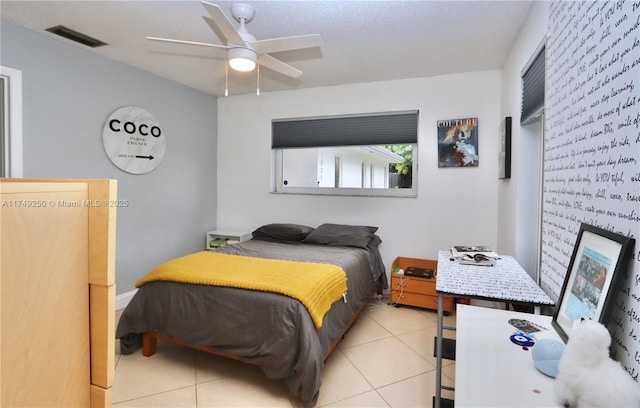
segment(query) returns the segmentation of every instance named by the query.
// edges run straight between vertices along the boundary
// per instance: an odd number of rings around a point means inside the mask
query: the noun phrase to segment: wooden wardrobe
[[[46,179],[0,179],[0,407],[110,407],[112,403],[112,388],[114,376],[115,332],[115,239],[117,184],[115,180]]]

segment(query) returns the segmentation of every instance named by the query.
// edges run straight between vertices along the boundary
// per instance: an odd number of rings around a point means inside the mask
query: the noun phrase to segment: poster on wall
[[[439,167],[477,167],[479,164],[478,141],[478,118],[465,118],[461,119],[439,120],[437,123],[438,147],[438,163]]]
[[[125,106],[111,113],[104,124],[102,138],[104,150],[108,157],[115,166],[130,174],[143,174],[154,170],[161,162],[166,152],[166,138],[158,122],[151,113],[139,107],[133,106]]]

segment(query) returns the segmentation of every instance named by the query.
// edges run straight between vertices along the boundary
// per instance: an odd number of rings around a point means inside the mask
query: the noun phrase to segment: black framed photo
[[[499,154],[499,179],[509,179],[511,176],[511,152],[512,130],[512,117],[507,116],[501,124],[501,150]]]
[[[570,336],[571,329],[575,321],[584,318],[600,322],[606,326],[616,294],[620,289],[622,282],[623,269],[628,267],[629,254],[634,243],[634,239],[588,224],[582,223],[578,235],[562,289],[552,321],[552,324],[565,343]]]

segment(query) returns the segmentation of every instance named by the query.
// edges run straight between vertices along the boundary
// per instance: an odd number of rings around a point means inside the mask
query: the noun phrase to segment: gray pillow
[[[302,225],[285,223],[275,223],[261,226],[252,233],[253,238],[255,239],[271,241],[300,242],[306,238],[308,234],[314,230],[312,227]]]
[[[369,243],[372,239],[378,227],[364,226],[358,226],[334,224],[322,224],[314,230],[305,238],[303,242],[308,243],[329,245],[342,246],[350,246],[362,248],[366,248]]]

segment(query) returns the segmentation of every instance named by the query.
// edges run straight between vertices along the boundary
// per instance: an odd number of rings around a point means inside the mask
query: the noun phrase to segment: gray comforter
[[[219,252],[257,257],[329,263],[341,266],[347,275],[348,293],[345,300],[336,301],[324,318],[322,327],[317,329],[305,307],[298,301],[286,296],[270,293],[231,288],[170,282],[153,282],[142,285],[121,316],[115,336],[121,340],[121,352],[126,355],[141,347],[141,333],[157,331],[166,336],[179,339],[187,344],[207,347],[214,351],[233,354],[246,362],[257,362],[267,377],[284,380],[293,394],[308,406],[315,405],[319,394],[323,356],[328,353],[331,343],[344,333],[353,314],[363,305],[378,286],[386,285],[384,270],[376,247],[366,249],[337,246],[280,243],[252,240],[218,249]]]

